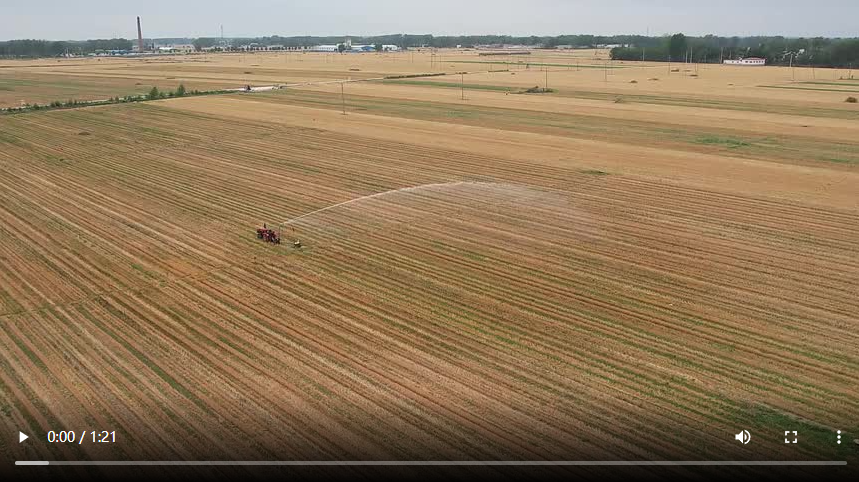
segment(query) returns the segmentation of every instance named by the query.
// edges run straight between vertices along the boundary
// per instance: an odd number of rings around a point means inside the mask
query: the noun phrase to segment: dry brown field
[[[0,106],[74,98],[95,99],[179,85],[203,89],[352,79],[343,86],[325,83],[274,90],[0,116],[0,427],[43,437],[48,430],[117,430],[118,444],[0,444],[0,453],[13,459],[110,458],[375,459],[668,459],[825,457],[858,461],[855,444],[834,444],[836,429],[859,439],[859,255],[859,107],[843,100],[859,88],[846,71],[699,65],[670,73],[667,64],[605,62],[603,52],[537,53],[527,59],[478,57],[475,52],[440,51],[367,55],[277,54],[191,56],[143,61],[123,59],[0,62]],[[356,201],[288,222],[280,247],[259,242],[252,233],[258,224],[276,224],[352,199]],[[357,80],[434,71],[451,75],[379,81]],[[742,428],[753,432],[754,444],[739,446],[732,435]],[[785,447],[784,430],[799,430],[805,443]],[[518,93],[548,80],[551,94]]]

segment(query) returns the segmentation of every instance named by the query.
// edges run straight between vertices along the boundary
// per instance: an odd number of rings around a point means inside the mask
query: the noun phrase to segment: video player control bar
[[[69,465],[80,466],[106,465],[115,466],[842,466],[847,465],[847,461],[16,461],[14,465],[23,466]]]

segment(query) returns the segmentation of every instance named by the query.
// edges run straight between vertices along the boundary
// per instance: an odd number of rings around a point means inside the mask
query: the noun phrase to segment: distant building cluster
[[[220,44],[198,48],[192,44],[160,44],[144,40],[140,17],[137,17],[137,38],[131,50],[101,50],[86,55],[93,56],[130,56],[160,54],[190,54],[198,51],[207,52],[253,52],[286,51],[337,52],[377,52],[377,45],[352,44],[351,39],[347,37],[342,44],[306,46],[286,46],[278,44],[265,44],[253,42],[241,45],[233,45],[232,41],[221,39]],[[391,44],[385,44],[380,46],[381,51],[388,52],[401,50],[399,46]],[[74,56],[74,54],[66,53],[65,56]]]
[[[196,49],[194,45],[190,44],[177,44],[171,45],[159,46],[156,48],[157,52],[167,54],[186,54],[194,52]]]
[[[355,52],[372,52],[377,50],[375,45],[353,45],[350,38],[346,38],[342,44],[326,45],[319,45],[308,48],[307,50],[317,52],[340,52],[340,45],[343,45],[344,51]],[[385,44],[381,46],[381,51],[398,51],[399,47],[397,45]]]

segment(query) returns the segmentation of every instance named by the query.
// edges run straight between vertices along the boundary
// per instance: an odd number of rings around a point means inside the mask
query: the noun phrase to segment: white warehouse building
[[[316,52],[337,52],[338,50],[338,45],[318,45],[310,48],[309,50]]]
[[[350,39],[348,39],[342,44],[346,47],[346,51],[353,52],[370,52],[375,51],[375,45],[353,45]],[[317,52],[339,52],[339,44],[335,45],[317,45],[309,48],[309,50]],[[398,51],[399,47],[397,45],[385,44],[382,47],[382,51]]]

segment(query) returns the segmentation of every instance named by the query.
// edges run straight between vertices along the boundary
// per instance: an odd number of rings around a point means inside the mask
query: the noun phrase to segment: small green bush
[[[517,93],[521,94],[523,93],[527,94],[540,93],[549,93],[554,92],[554,89],[547,88],[543,88],[538,86],[534,86],[534,87],[523,90],[524,91],[514,92]]]

